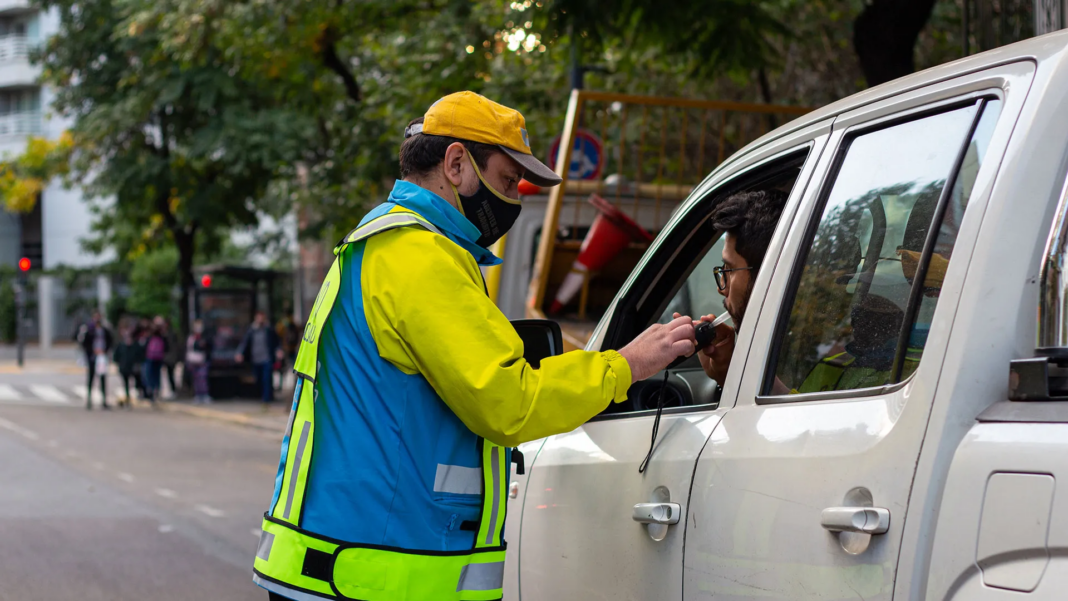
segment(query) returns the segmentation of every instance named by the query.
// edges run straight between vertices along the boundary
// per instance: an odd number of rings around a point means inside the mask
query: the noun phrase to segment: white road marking
[[[135,480],[134,476],[128,473],[122,472],[117,473],[117,477],[124,482],[131,483]]]
[[[54,448],[58,447],[59,445],[58,441],[54,440],[49,440],[48,445],[49,447]]]
[[[103,470],[105,467],[103,463],[98,462],[94,462],[92,465],[95,469],[99,470]]]
[[[23,399],[22,395],[13,386],[6,384],[0,384],[0,401],[18,401]]]
[[[47,402],[69,404],[70,402],[67,396],[61,393],[55,386],[49,385],[30,385],[29,387],[32,393],[39,399]]]
[[[201,504],[195,505],[195,509],[211,517],[216,518],[222,517],[226,514],[222,510],[205,505]]]
[[[169,498],[173,498],[177,497],[177,493],[172,490],[164,488],[158,488],[154,489],[155,494],[156,494],[162,497]]]
[[[169,533],[173,531],[174,530],[174,526],[169,524],[161,524],[158,529],[160,533]]]
[[[26,438],[32,440],[37,440],[40,438],[38,434],[5,419],[0,418],[0,427],[21,435]]]
[[[251,533],[254,537],[258,538],[261,536],[261,532],[262,532],[260,528],[252,528]]]

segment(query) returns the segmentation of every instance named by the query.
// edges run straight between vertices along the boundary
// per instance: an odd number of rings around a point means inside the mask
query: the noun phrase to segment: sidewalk
[[[75,344],[58,344],[47,350],[43,350],[35,344],[24,346],[24,366],[20,369],[17,364],[17,350],[14,345],[0,344],[0,373],[48,373],[85,374],[85,366],[78,363],[82,353]]]
[[[280,436],[285,432],[288,422],[291,403],[285,400],[278,399],[264,410],[263,402],[250,400],[220,400],[207,405],[195,405],[189,400],[162,401],[161,406],[164,410],[183,413],[197,417],[215,420],[276,433]]]

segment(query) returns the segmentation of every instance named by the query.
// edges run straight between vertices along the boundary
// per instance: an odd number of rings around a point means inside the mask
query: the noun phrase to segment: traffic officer
[[[523,341],[486,293],[480,267],[501,263],[487,248],[511,227],[521,209],[517,188],[522,177],[539,186],[555,186],[562,180],[532,155],[522,114],[468,91],[443,97],[407,128],[400,154],[400,176],[386,202],[371,211],[335,249],[335,258],[309,316],[295,367],[299,377],[272,498],[254,563],[254,580],[276,599],[478,600],[501,599],[505,545],[502,536],[511,463],[520,456],[508,447],[576,428],[614,402],[624,402],[630,385],[663,369],[677,357],[694,352],[694,330],[689,316],[651,327],[619,351],[575,351],[543,360],[536,370],[523,359]]]

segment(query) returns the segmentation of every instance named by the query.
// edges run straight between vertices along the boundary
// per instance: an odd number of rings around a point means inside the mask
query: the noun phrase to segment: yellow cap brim
[[[532,155],[524,153],[499,145],[500,149],[522,166],[524,167],[525,171],[524,179],[538,186],[545,187],[552,187],[560,184],[563,179],[547,166]]]

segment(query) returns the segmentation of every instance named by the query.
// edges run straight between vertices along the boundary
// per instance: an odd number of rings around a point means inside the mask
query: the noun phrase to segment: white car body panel
[[[1023,598],[1045,601],[1068,598],[1068,416],[1060,423],[990,423],[979,414],[1007,398],[1010,360],[1034,356],[1040,271],[1047,234],[1068,173],[1068,32],[1060,32],[978,55],[879,86],[820,109],[755,141],[715,170],[677,211],[620,291],[586,348],[603,347],[614,311],[635,293],[634,285],[673,229],[686,225],[707,194],[738,174],[808,143],[812,147],[770,245],[767,262],[754,281],[752,298],[718,406],[683,407],[664,414],[649,469],[643,476],[636,470],[648,451],[653,418],[649,410],[600,418],[574,431],[531,444],[518,501],[509,506],[506,598],[530,601],[565,599],[735,599],[998,600]],[[965,211],[919,368],[906,382],[877,392],[787,403],[758,397],[796,261],[843,137],[852,129],[980,96],[1001,99],[1000,113]],[[827,507],[850,504],[845,497],[857,487],[869,490],[874,505],[890,510],[889,532],[868,537],[830,533],[821,526],[820,513]],[[663,490],[684,509],[682,522],[653,532],[630,518],[634,503],[664,501]],[[1040,516],[1048,506],[1046,522],[1021,520],[1021,516]]]

